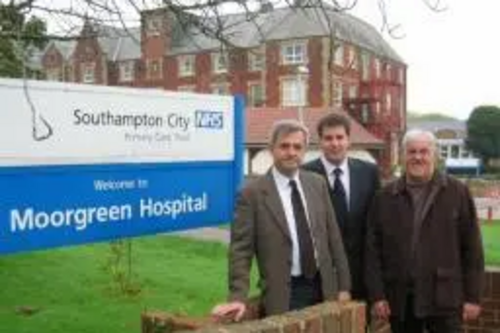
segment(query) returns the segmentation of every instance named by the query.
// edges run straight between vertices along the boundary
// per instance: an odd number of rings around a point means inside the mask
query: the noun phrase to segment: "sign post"
[[[0,254],[34,250],[208,226],[231,221],[235,195],[242,179],[243,141],[243,100],[237,97],[204,95],[141,89],[90,86],[74,84],[0,79],[0,100],[2,104],[0,115]]]

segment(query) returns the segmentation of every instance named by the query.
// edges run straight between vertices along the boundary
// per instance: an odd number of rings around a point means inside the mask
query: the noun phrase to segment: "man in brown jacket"
[[[251,263],[255,256],[259,271],[259,283],[265,314],[271,315],[302,308],[329,299],[349,300],[350,278],[348,265],[339,230],[335,221],[335,214],[330,202],[327,184],[319,175],[298,169],[307,148],[308,136],[307,129],[295,120],[284,120],[274,124],[269,148],[272,155],[274,164],[268,173],[245,187],[238,196],[231,232],[231,239],[229,253],[229,303],[216,306],[212,314],[217,317],[233,316],[238,321],[246,310],[245,302],[248,295]]]
[[[366,253],[366,281],[370,300],[373,304],[375,314],[379,319],[390,320],[392,333],[421,333],[425,330],[431,333],[460,333],[461,321],[477,318],[480,312],[479,300],[484,270],[483,252],[479,226],[474,203],[468,188],[457,180],[436,170],[436,140],[432,132],[413,130],[406,134],[403,141],[405,172],[402,178],[386,186],[376,197],[369,214]]]

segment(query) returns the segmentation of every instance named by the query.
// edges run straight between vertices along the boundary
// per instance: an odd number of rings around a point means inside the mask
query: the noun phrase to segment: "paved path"
[[[209,227],[203,228],[193,229],[185,231],[174,233],[177,235],[184,237],[201,240],[210,241],[220,242],[225,244],[229,244],[229,229],[218,227]],[[500,200],[496,199],[476,198],[475,202],[478,212],[478,214],[481,219],[486,219],[488,212],[487,213],[488,207],[492,207],[492,214],[494,219],[500,219]]]
[[[229,243],[229,230],[224,228],[216,227],[209,227],[203,228],[193,229],[176,233],[174,234],[184,237],[196,239],[200,240],[221,242],[227,244]]]

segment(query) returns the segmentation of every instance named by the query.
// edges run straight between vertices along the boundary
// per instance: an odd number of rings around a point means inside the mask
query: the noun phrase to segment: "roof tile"
[[[246,143],[250,145],[265,145],[268,143],[270,131],[274,122],[283,119],[298,119],[298,108],[294,107],[282,108],[277,108],[264,107],[260,108],[246,108]],[[353,118],[347,114],[351,122],[351,144],[356,147],[382,147],[385,143],[373,135]],[[346,114],[345,112],[338,109],[330,108],[303,108],[304,124],[307,126],[311,135],[311,143],[315,144],[319,141],[316,132],[316,125],[320,118],[330,112],[336,112]]]

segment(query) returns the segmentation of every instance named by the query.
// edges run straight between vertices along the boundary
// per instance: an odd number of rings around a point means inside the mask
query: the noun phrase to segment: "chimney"
[[[262,2],[260,6],[259,12],[264,13],[268,13],[273,11],[274,10],[273,5],[270,1],[262,1]]]

